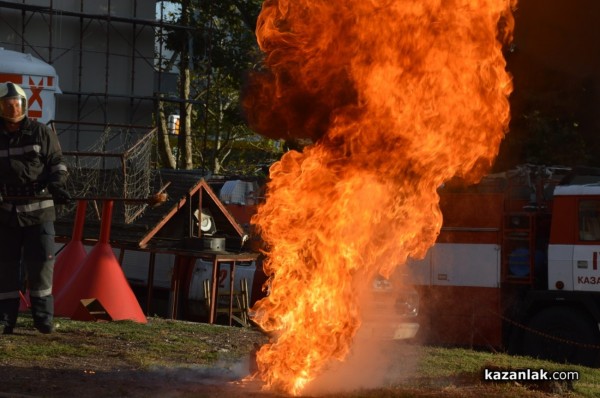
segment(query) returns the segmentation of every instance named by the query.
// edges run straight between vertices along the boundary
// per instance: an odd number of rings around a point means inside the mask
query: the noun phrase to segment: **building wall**
[[[56,119],[78,122],[151,126],[154,107],[154,72],[155,12],[156,2],[152,0],[13,0],[14,8],[8,6],[0,7],[0,48],[27,53],[54,66],[59,78],[59,86],[63,93],[56,98]],[[84,137],[75,128],[60,133],[63,149],[84,150],[92,139]],[[34,7],[44,7],[46,11]]]

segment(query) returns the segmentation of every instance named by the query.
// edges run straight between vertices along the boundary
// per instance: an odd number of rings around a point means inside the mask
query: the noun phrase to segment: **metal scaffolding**
[[[173,75],[162,70],[163,60],[163,36],[167,30],[185,30],[191,28],[166,22],[163,13],[156,18],[156,0],[41,0],[35,1],[15,0],[11,1],[0,1],[0,47],[25,53],[29,53],[55,67],[61,81],[62,95],[57,98],[57,119],[104,124],[152,125],[158,99],[179,102],[176,85],[165,83],[165,79],[177,80]],[[71,144],[73,149],[80,149],[79,135],[76,142]]]

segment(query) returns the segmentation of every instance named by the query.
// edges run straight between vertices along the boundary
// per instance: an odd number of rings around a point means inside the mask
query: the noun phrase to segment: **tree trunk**
[[[180,96],[183,101],[180,106],[180,129],[178,143],[178,162],[179,168],[188,170],[193,168],[192,149],[191,122],[192,104],[188,102],[190,95],[190,32],[186,30],[184,37],[184,41],[180,61]],[[190,0],[182,0],[182,24],[187,27],[190,22]]]
[[[167,122],[164,110],[164,103],[159,100],[158,103],[157,108],[158,124],[157,122],[158,134],[157,140],[158,142],[158,151],[159,159],[162,165],[167,168],[174,169],[176,168],[176,161],[174,157],[172,152],[168,134]]]

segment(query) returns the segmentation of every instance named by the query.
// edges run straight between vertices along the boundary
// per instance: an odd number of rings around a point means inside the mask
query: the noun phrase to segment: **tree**
[[[167,121],[167,115],[173,111],[173,103],[163,100],[165,93],[159,93],[160,100],[157,103],[157,107],[155,113],[156,122],[158,133],[157,141],[158,161],[163,167],[174,169],[177,167],[176,159],[173,154],[170,137],[168,132]],[[164,72],[171,71],[179,55],[177,52],[173,52],[168,59],[163,59],[163,51],[169,33],[166,29],[162,29],[157,32],[158,51],[157,58],[159,62],[156,66],[159,71]],[[174,14],[165,9],[165,2],[160,2],[161,7],[159,16],[161,20],[166,22],[175,19]]]
[[[158,128],[158,147],[159,161],[167,168],[175,169],[177,165],[176,160],[171,149],[171,145],[168,132],[166,113],[167,114],[169,113],[165,111],[165,101],[159,100],[157,104],[158,107],[156,112]]]
[[[495,166],[496,171],[506,170],[518,164],[527,163],[568,166],[584,165],[597,167],[600,163],[595,155],[600,144],[590,115],[594,114],[590,108],[594,103],[592,85],[589,81],[583,81],[578,84],[561,85],[564,76],[548,74],[548,80],[554,84],[549,87],[530,89],[522,88],[512,102],[512,112],[511,129],[501,146],[500,153]]]
[[[179,66],[180,76],[180,97],[185,100],[180,103],[180,127],[178,145],[178,167],[184,169],[193,169],[191,124],[192,114],[192,104],[186,100],[190,99],[191,67],[192,58],[190,53],[191,51],[191,32],[187,29],[182,31],[183,35],[180,45],[180,62]],[[191,0],[182,0],[181,17],[181,24],[186,27],[190,25]]]
[[[180,0],[182,14],[176,17],[179,24],[193,29],[170,30],[166,38],[166,47],[174,52],[179,59],[179,74],[180,88],[179,95],[182,99],[180,110],[181,121],[177,152],[179,156],[178,167],[187,168],[200,167],[205,172],[217,173],[247,170],[247,161],[239,156],[247,156],[253,148],[257,153],[252,156],[260,163],[274,160],[280,150],[278,143],[258,137],[246,124],[240,109],[240,95],[244,77],[248,70],[255,68],[260,59],[260,54],[254,34],[256,19],[260,10],[261,0],[239,1]],[[168,151],[168,139],[161,142],[163,150]],[[164,153],[161,159],[169,158]]]

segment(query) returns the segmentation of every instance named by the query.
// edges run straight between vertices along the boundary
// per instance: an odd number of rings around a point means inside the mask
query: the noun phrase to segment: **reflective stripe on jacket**
[[[67,175],[67,170],[57,136],[49,127],[36,121],[25,118],[21,123],[20,130],[13,132],[7,132],[4,126],[4,122],[0,119],[0,186],[11,187],[16,191],[27,192],[28,187],[39,186],[38,196],[49,196],[48,190],[44,187],[51,183],[64,188],[66,183]],[[7,225],[32,225],[55,220],[55,210],[53,201],[48,199],[39,200],[30,198],[25,200],[4,201],[0,206],[0,223]]]

